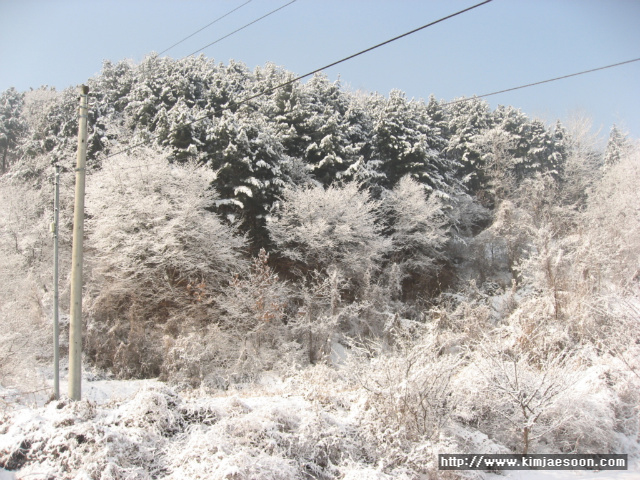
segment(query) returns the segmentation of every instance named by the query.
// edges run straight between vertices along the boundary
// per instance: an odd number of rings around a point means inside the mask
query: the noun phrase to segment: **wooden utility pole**
[[[54,368],[54,398],[58,399],[60,394],[59,389],[59,291],[58,284],[59,280],[58,265],[58,254],[59,210],[59,190],[60,176],[59,165],[55,164],[55,183],[54,206],[54,219],[52,225],[52,230],[54,242],[54,248],[53,252],[54,260],[53,285],[53,312]]]
[[[83,278],[82,274],[83,256],[84,212],[85,181],[86,167],[87,135],[88,97],[89,89],[86,85],[79,86],[80,96],[77,160],[73,233],[72,258],[70,312],[69,351],[69,362],[68,395],[71,400],[81,400],[82,342],[82,296]]]

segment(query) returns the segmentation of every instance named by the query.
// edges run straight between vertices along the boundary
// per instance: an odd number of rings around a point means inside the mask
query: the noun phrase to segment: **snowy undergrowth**
[[[483,341],[474,349],[453,348],[447,329],[456,325],[458,318],[453,314],[428,326],[422,336],[411,329],[410,341],[399,333],[378,346],[387,353],[351,348],[338,365],[320,364],[278,376],[275,372],[262,374],[251,382],[234,384],[223,390],[208,389],[203,383],[199,389],[173,388],[156,380],[133,381],[111,380],[86,381],[83,388],[88,399],[80,402],[56,401],[30,408],[17,404],[0,415],[0,468],[16,471],[16,478],[55,479],[376,479],[432,479],[485,478],[482,472],[447,472],[437,470],[437,453],[507,453],[523,450],[522,426],[527,426],[530,453],[638,452],[637,386],[634,375],[622,361],[607,357],[589,357],[587,350],[582,351],[581,366],[551,356],[542,370],[533,368],[532,357],[495,345],[493,350]],[[529,396],[510,395],[516,372],[519,391],[532,397],[536,419],[521,416],[518,401]],[[487,323],[492,316],[477,305],[466,310],[464,318]],[[535,396],[538,389],[558,393],[548,397]]]
[[[125,399],[102,403],[90,400],[71,402],[67,400],[53,401],[40,408],[16,407],[0,416],[0,473],[8,478],[51,479],[334,479],[367,480],[485,478],[484,472],[438,472],[435,462],[438,453],[481,451],[485,453],[508,453],[509,449],[478,430],[453,421],[439,427],[430,424],[428,433],[409,429],[411,418],[392,419],[393,415],[413,415],[409,412],[393,409],[410,401],[422,373],[435,374],[419,368],[396,392],[380,388],[382,378],[392,371],[396,361],[390,358],[386,363],[375,364],[365,380],[379,382],[377,392],[353,383],[339,371],[320,365],[306,369],[285,380],[270,377],[261,383],[225,391],[186,390],[179,392],[159,382],[148,382],[136,393]],[[612,472],[601,479],[634,478],[631,472]],[[122,392],[131,392],[129,382],[115,381]],[[629,439],[624,451],[634,451],[638,446]],[[586,478],[575,472],[563,472],[574,476],[548,478]],[[10,477],[3,469],[15,471]]]
[[[295,377],[265,386],[255,385],[244,390],[220,392],[189,391],[179,393],[163,384],[147,385],[129,399],[101,404],[88,400],[76,402],[54,401],[37,409],[19,408],[4,413],[0,425],[0,468],[16,471],[17,478],[44,479],[146,479],[155,478],[178,479],[272,479],[337,478],[368,479],[415,478],[417,473],[406,466],[394,468],[373,445],[367,445],[361,421],[367,406],[361,391],[342,380],[328,367],[320,366],[303,371]],[[327,389],[327,381],[333,382],[333,389]]]

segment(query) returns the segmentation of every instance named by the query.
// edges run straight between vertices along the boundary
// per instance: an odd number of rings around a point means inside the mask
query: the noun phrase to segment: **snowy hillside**
[[[305,83],[287,83],[295,75],[271,64],[251,72],[240,63],[216,64],[204,57],[175,60],[151,55],[140,64],[105,62],[102,73],[91,79],[85,217],[83,316],[84,401],[48,401],[52,392],[52,162],[61,166],[59,241],[62,366],[67,365],[70,260],[77,119],[77,92],[46,89],[0,93],[0,326],[0,466],[22,478],[124,479],[129,478],[329,479],[476,478],[482,473],[438,471],[437,453],[627,453],[637,463],[640,435],[640,159],[638,144],[613,125],[607,146],[599,145],[584,120],[546,125],[509,106],[492,110],[481,98],[423,102],[393,90],[388,96],[348,91],[320,74]],[[577,474],[565,478],[628,479],[638,472]],[[532,479],[524,471],[509,478]]]

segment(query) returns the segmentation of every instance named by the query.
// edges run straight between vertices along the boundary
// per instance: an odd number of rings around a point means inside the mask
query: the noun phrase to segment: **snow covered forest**
[[[61,164],[60,258],[63,365],[68,347],[69,282],[77,136],[77,89],[8,90],[0,94],[0,339],[0,467],[30,478],[127,479],[360,479],[479,478],[483,472],[439,472],[437,453],[637,453],[640,446],[640,156],[639,143],[614,126],[604,146],[584,119],[549,126],[509,106],[493,109],[479,98],[417,101],[396,90],[387,95],[349,91],[323,75],[275,89],[296,75],[271,64],[251,71],[240,63],[218,64],[204,56],[175,60],[151,55],[139,64],[105,62],[101,73],[90,80],[84,283],[84,392],[93,383],[158,379],[130,398],[73,401],[52,399],[52,273],[53,163]]]

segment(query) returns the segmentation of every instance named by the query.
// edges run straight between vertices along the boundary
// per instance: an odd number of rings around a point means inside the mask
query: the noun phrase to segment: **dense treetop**
[[[266,242],[265,217],[287,185],[316,184],[327,187],[337,182],[356,180],[378,198],[383,190],[390,190],[406,174],[424,186],[426,193],[446,197],[468,193],[479,195],[489,207],[501,193],[490,173],[499,161],[516,184],[536,172],[562,171],[563,146],[552,130],[511,107],[500,107],[493,112],[485,101],[473,98],[447,103],[430,98],[429,102],[407,98],[401,91],[393,91],[387,96],[347,91],[320,73],[304,83],[296,82],[277,89],[295,75],[271,64],[251,71],[241,63],[218,64],[203,56],[175,60],[151,55],[137,65],[127,61],[104,63],[102,72],[88,81],[91,90],[89,165],[97,168],[105,157],[142,142],[168,149],[170,162],[206,164],[217,173],[213,183],[220,196],[218,208],[250,234],[255,248]],[[21,159],[44,154],[70,168],[75,146],[76,94],[73,88],[60,93],[44,89],[23,93],[10,89],[2,94],[0,105],[0,150],[3,172]],[[509,161],[497,157],[494,146],[498,138],[503,153],[508,153]]]

